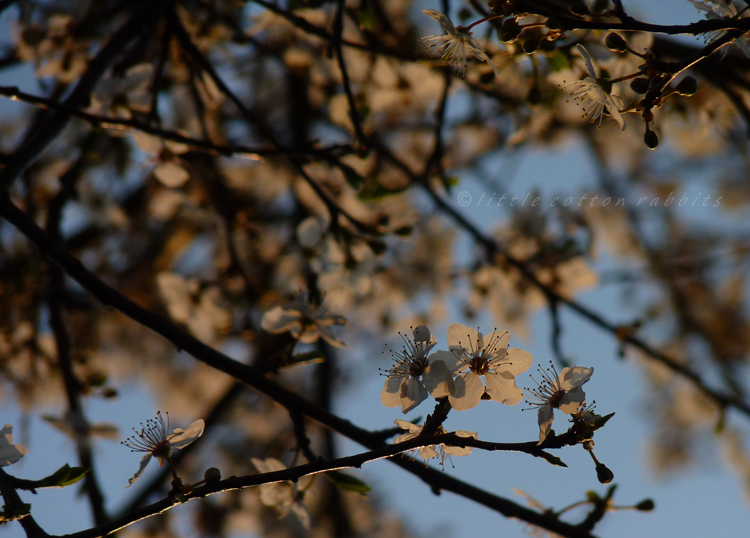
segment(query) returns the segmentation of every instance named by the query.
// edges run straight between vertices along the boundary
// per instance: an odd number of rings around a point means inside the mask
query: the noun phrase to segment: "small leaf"
[[[363,3],[361,7],[357,10],[357,17],[361,31],[362,30],[372,31],[375,25],[374,22],[374,16],[372,11],[367,3]]]
[[[594,425],[593,426],[593,430],[597,430],[604,426],[615,414],[614,412],[607,415],[600,417],[597,418]]]
[[[547,452],[541,451],[541,457],[545,459],[549,463],[556,466],[567,467],[567,465],[558,457],[551,454]]]
[[[88,471],[88,469],[81,467],[71,467],[67,464],[58,469],[55,473],[33,483],[35,488],[49,488],[56,487],[61,488],[77,483]]]
[[[357,478],[351,475],[338,471],[332,471],[325,474],[339,487],[344,490],[358,493],[364,496],[372,489],[369,486]]]

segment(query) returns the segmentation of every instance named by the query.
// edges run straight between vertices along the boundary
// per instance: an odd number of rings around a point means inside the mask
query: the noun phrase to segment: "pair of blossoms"
[[[448,398],[452,408],[461,411],[476,407],[484,397],[508,405],[516,405],[523,399],[524,393],[515,383],[516,377],[529,369],[533,361],[532,355],[522,349],[509,347],[510,333],[495,330],[487,337],[473,328],[454,323],[447,329],[448,349],[431,352],[438,342],[424,324],[413,329],[413,339],[402,335],[405,345],[400,352],[390,351],[395,364],[384,372],[387,377],[381,395],[381,402],[388,407],[401,406],[404,413],[409,412],[431,395],[435,398]],[[527,403],[538,410],[539,445],[547,438],[554,418],[554,408],[570,415],[585,407],[585,395],[582,389],[593,373],[593,368],[575,367],[563,369],[558,376],[554,369],[539,370],[541,381],[534,380],[537,387],[526,391]],[[417,434],[406,421],[397,421],[398,426]]]
[[[445,33],[444,35],[433,35],[420,39],[422,43],[435,50],[445,62],[453,66],[457,76],[464,78],[466,71],[468,53],[491,66],[496,76],[500,77],[500,72],[469,30],[475,23],[467,27],[460,26],[456,27],[446,15],[434,10],[423,10],[424,13],[438,22]],[[598,121],[599,128],[604,117],[608,113],[617,122],[623,132],[627,126],[619,111],[625,106],[621,98],[611,94],[611,84],[606,84],[606,79],[599,79],[590,55],[583,45],[578,44],[577,49],[585,61],[588,75],[581,80],[570,83],[571,96],[581,107],[585,116],[591,117],[592,124]]]

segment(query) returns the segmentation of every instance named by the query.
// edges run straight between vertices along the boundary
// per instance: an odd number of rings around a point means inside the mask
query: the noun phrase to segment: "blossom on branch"
[[[495,330],[486,338],[475,329],[459,324],[450,324],[447,334],[450,352],[439,351],[434,354],[434,360],[443,360],[457,377],[454,381],[454,388],[449,397],[452,407],[459,411],[476,407],[485,392],[491,399],[507,405],[516,405],[523,397],[523,393],[515,384],[515,377],[529,369],[533,361],[532,354],[517,348],[508,348],[509,338],[508,331],[499,332]]]
[[[300,481],[294,483],[286,481],[266,483],[259,486],[261,502],[266,506],[275,507],[279,512],[281,518],[291,513],[296,516],[305,529],[310,530],[311,518],[310,513],[302,501],[303,491],[311,482],[311,477],[303,477]],[[264,460],[256,458],[250,458],[253,464],[262,474],[286,470],[287,468],[282,462],[274,458],[268,458]]]
[[[454,67],[455,74],[463,78],[465,75],[467,63],[467,54],[470,54],[476,58],[489,64],[498,77],[499,71],[476,39],[472,37],[472,33],[462,26],[455,27],[447,16],[435,10],[423,10],[423,13],[437,21],[446,35],[433,35],[421,38],[420,42],[429,48],[434,47],[436,52],[440,54],[440,57]]]
[[[621,98],[611,95],[611,83],[606,79],[596,77],[596,71],[590,55],[583,45],[578,44],[577,48],[586,62],[588,76],[582,80],[571,82],[568,86],[574,89],[570,94],[574,101],[580,104],[584,112],[584,116],[590,116],[592,124],[598,120],[597,128],[600,128],[604,116],[606,112],[614,118],[624,132],[626,125],[619,109],[623,106]]]
[[[396,364],[389,369],[385,371],[386,379],[381,396],[381,402],[388,407],[402,406],[402,412],[407,413],[426,399],[429,394],[436,398],[448,396],[453,387],[453,379],[450,370],[443,361],[428,360],[429,351],[438,343],[425,325],[419,325],[413,332],[413,340],[401,334],[405,345],[401,352],[390,351],[391,357]]]
[[[585,394],[582,389],[582,385],[588,381],[593,373],[593,368],[580,367],[564,368],[558,376],[556,369],[552,366],[544,370],[538,367],[538,371],[541,376],[541,381],[533,380],[537,385],[536,389],[526,389],[530,399],[526,402],[533,408],[538,408],[538,423],[540,428],[539,445],[543,442],[549,433],[554,418],[553,409],[559,409],[564,413],[570,415],[578,412],[582,407],[585,401]]]
[[[419,447],[419,455],[425,460],[439,457],[441,465],[444,465],[445,460],[451,456],[465,456],[471,453],[472,447],[460,447],[447,445],[442,444]],[[408,441],[416,438],[421,435],[424,427],[402,420],[397,420],[394,422],[401,428],[408,432],[396,438],[393,442],[396,444]],[[477,439],[477,433],[460,430],[454,432],[450,432],[460,437]],[[441,426],[435,434],[442,434],[446,433]]]
[[[704,0],[700,1],[692,0],[687,0],[697,9],[705,13],[707,19],[730,19],[738,17],[738,12],[734,5],[723,0]],[[745,56],[750,57],[750,42],[743,36],[733,41],[743,53]],[[708,40],[713,41],[724,35],[724,31],[709,32]],[[727,55],[728,47],[724,45],[722,53],[722,58]]]
[[[151,458],[156,457],[159,461],[161,467],[165,461],[169,464],[175,479],[177,476],[171,458],[173,448],[182,449],[191,444],[202,435],[205,427],[204,421],[200,419],[192,423],[186,430],[177,427],[168,435],[168,413],[166,425],[160,413],[158,411],[156,418],[147,420],[146,424],[141,423],[142,428],[139,432],[134,429],[135,435],[130,437],[120,444],[130,448],[132,452],[146,452],[141,460],[139,469],[133,477],[129,480],[129,484],[126,488],[135,483],[145,469]]]
[[[346,319],[342,316],[331,314],[324,305],[318,306],[305,300],[303,297],[299,300],[284,306],[277,306],[266,312],[263,317],[261,323],[262,328],[270,333],[276,334],[289,331],[295,339],[303,343],[312,343],[321,338],[333,346],[340,348],[346,348],[345,344],[337,338],[332,328],[334,326],[341,326],[346,324]]]

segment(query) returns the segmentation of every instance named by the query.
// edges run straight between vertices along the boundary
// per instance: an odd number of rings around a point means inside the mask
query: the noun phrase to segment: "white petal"
[[[432,359],[429,365],[425,370],[422,376],[422,380],[427,391],[435,398],[446,397],[455,390],[452,373],[443,361],[438,361],[432,362]],[[447,352],[441,352],[451,356],[453,355]]]
[[[166,186],[172,188],[182,187],[189,179],[189,174],[187,170],[173,161],[169,161],[156,167],[154,174],[159,181]]]
[[[437,21],[440,25],[443,30],[446,34],[455,35],[456,31],[455,27],[451,20],[445,15],[437,11],[433,10],[423,10],[423,13],[427,15]]]
[[[413,434],[418,435],[422,430],[422,426],[417,425],[407,421],[399,419],[397,419],[394,421],[397,425],[397,426]]]
[[[449,446],[443,445],[443,451],[446,455],[459,456],[465,456],[471,453],[473,447],[465,447]]]
[[[194,422],[185,430],[177,428],[166,438],[172,446],[176,448],[181,449],[189,445],[202,436],[205,427],[205,423],[203,419],[199,419]]]
[[[481,381],[480,376],[472,372],[468,372],[458,376],[454,381],[455,387],[454,393],[448,397],[453,408],[459,411],[470,409],[477,406],[485,390],[485,388]]]
[[[587,382],[593,374],[593,368],[589,368],[576,366],[572,368],[564,368],[559,376],[559,380],[560,388],[567,391],[580,386]]]
[[[427,343],[431,343],[431,334],[429,328],[425,325],[420,325],[413,330],[413,338],[415,343],[419,343],[422,342]]]
[[[301,524],[305,529],[309,531],[311,527],[311,517],[309,512],[303,503],[296,501],[291,504],[291,510],[299,520]]]
[[[402,412],[406,414],[427,398],[429,394],[422,383],[418,378],[408,377],[405,382],[401,384],[401,396]]]
[[[429,363],[434,364],[438,362],[442,362],[447,367],[450,372],[456,373],[464,364],[463,362],[459,361],[456,355],[452,351],[437,350],[429,358]],[[459,355],[463,356],[463,351],[461,350]]]
[[[132,484],[136,482],[143,472],[144,471],[152,456],[150,452],[142,457],[139,468],[133,477],[129,479],[129,484],[125,488],[125,489],[129,488]]]
[[[560,410],[566,414],[571,414],[577,411],[585,400],[585,393],[581,387],[577,387],[572,390],[565,393],[560,400],[558,407]]]
[[[276,306],[265,313],[262,319],[261,326],[265,331],[276,334],[290,330],[293,326],[298,325],[301,316],[299,312],[291,310],[284,309],[280,306]]]
[[[421,457],[426,460],[434,458],[438,456],[438,454],[434,446],[427,446],[419,448],[419,452]]]
[[[552,424],[554,420],[554,416],[552,408],[550,405],[545,405],[540,407],[538,411],[538,423],[540,430],[539,440],[538,444],[541,444],[546,438],[549,433]]]
[[[533,362],[533,356],[528,352],[519,348],[508,348],[504,363],[501,368],[504,372],[508,372],[515,377],[529,369]]]
[[[383,390],[381,393],[381,403],[387,407],[396,407],[401,405],[401,385],[403,378],[388,377],[384,384]]]
[[[589,76],[593,79],[597,78],[596,72],[594,68],[592,60],[588,52],[583,45],[579,43],[577,46],[577,48],[583,57],[586,63]]]
[[[326,325],[319,324],[317,326],[318,331],[321,337],[329,344],[335,347],[342,349],[347,349],[346,344],[342,341],[338,339],[335,333],[331,327]]]
[[[516,386],[514,380],[507,379],[501,374],[489,373],[485,375],[486,391],[494,400],[507,405],[513,406],[520,402],[523,398],[523,391]]]

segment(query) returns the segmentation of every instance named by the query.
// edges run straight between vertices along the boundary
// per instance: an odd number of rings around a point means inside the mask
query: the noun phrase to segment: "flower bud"
[[[627,49],[627,44],[625,40],[619,35],[615,33],[609,33],[605,40],[605,46],[612,51],[617,52],[625,52]]]
[[[522,48],[525,54],[531,54],[535,52],[539,49],[541,42],[540,38],[530,38],[523,43]]]
[[[651,499],[646,499],[635,505],[636,510],[645,511],[651,511],[655,508],[655,504],[653,500]]]
[[[607,467],[603,464],[599,463],[596,466],[597,477],[600,483],[604,484],[608,484],[612,481],[614,477],[614,473]]]
[[[659,142],[658,135],[654,131],[648,130],[644,136],[644,142],[648,148],[653,150],[658,146]]]
[[[221,471],[217,468],[213,467],[206,470],[204,474],[204,478],[207,484],[219,482],[221,479]]]
[[[630,88],[636,93],[640,94],[644,94],[648,91],[649,87],[649,80],[645,78],[636,78],[631,81]]]
[[[499,40],[504,43],[509,43],[515,41],[521,33],[521,30],[516,19],[514,18],[508,18],[504,20],[502,25],[499,31]]]
[[[696,93],[698,88],[696,79],[690,76],[687,76],[681,80],[676,87],[675,90],[678,94],[685,96],[691,96]]]

